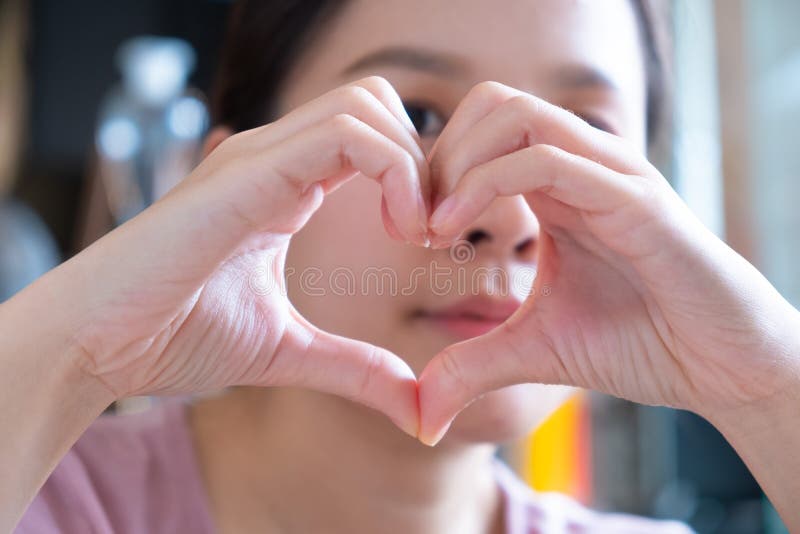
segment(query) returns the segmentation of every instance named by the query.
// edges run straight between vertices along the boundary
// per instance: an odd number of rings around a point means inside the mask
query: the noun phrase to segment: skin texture
[[[281,91],[282,118],[264,127],[232,136],[220,129],[210,135],[206,160],[163,199],[0,306],[0,426],[17,431],[0,442],[0,530],[9,530],[64,452],[111,400],[129,395],[226,390],[195,405],[191,425],[215,521],[220,532],[386,531],[409,532],[502,532],[501,503],[489,469],[495,442],[525,433],[563,400],[570,386],[589,387],[636,401],[686,407],[713,421],[743,456],[792,530],[800,527],[790,513],[799,488],[800,459],[788,453],[800,445],[798,314],[755,269],[702,227],[644,156],[644,82],[635,24],[629,3],[550,0],[506,3],[464,2],[455,19],[448,2],[369,1],[354,1],[298,64]],[[513,274],[535,265],[539,271],[532,293],[508,321],[486,335],[460,342],[453,328],[442,328],[440,311],[455,301],[425,286],[400,297],[313,295],[292,275],[283,287],[284,269],[393,267],[402,276],[433,260],[456,263],[445,247],[477,230],[474,258],[465,269],[496,265]],[[414,46],[460,55],[465,72],[439,77],[385,64],[340,74],[355,60],[388,44]],[[440,109],[446,128],[416,133],[402,105],[424,98]],[[575,76],[575,63],[601,70],[617,89],[599,89],[596,76]],[[433,444],[468,403],[438,447],[430,448],[398,431],[379,411],[407,433]],[[603,133],[564,108],[616,134]],[[561,386],[519,386],[528,381]],[[482,299],[481,312],[497,304]]]

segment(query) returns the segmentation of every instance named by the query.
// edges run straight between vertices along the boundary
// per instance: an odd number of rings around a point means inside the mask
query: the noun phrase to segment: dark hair
[[[348,0],[238,0],[233,8],[212,97],[212,117],[215,124],[225,125],[237,131],[250,129],[277,118],[275,106],[280,86],[294,63],[312,42],[319,29],[341,12]],[[640,29],[640,34],[645,57],[647,84],[647,138],[652,142],[662,124],[668,99],[668,50],[666,17],[660,0],[632,0]]]
[[[659,135],[668,124],[666,119],[671,108],[672,92],[672,36],[670,4],[660,0],[631,0],[639,24],[640,38],[643,47],[647,86],[646,103],[647,136],[650,143],[655,142]]]

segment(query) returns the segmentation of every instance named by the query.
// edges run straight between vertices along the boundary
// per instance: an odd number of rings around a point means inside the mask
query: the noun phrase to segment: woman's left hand
[[[477,85],[461,103],[430,153],[431,179],[441,201],[430,222],[440,247],[453,241],[498,196],[522,194],[540,222],[538,274],[529,298],[506,323],[486,335],[448,347],[433,359],[420,377],[421,440],[432,444],[439,440],[456,414],[479,395],[499,387],[526,382],[565,384],[594,389],[641,403],[689,409],[711,419],[776,398],[798,385],[800,315],[752,266],[701,224],[637,147],[620,138],[592,127],[571,113],[518,90],[491,81]]]

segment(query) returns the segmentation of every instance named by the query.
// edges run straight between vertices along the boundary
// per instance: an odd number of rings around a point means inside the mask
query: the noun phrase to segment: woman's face
[[[405,103],[428,151],[448,118],[471,87],[482,81],[493,80],[531,93],[577,113],[592,124],[626,138],[645,149],[645,77],[636,16],[628,0],[506,0],[502,2],[430,0],[351,0],[335,21],[323,30],[315,44],[296,65],[280,91],[279,110],[284,113],[340,85],[375,73],[391,83]],[[538,232],[537,221],[520,197],[499,199],[463,234],[468,243],[457,250],[429,250],[399,243],[388,237],[381,222],[381,198],[378,184],[359,176],[331,195],[292,242],[286,265],[290,299],[304,316],[321,328],[388,348],[400,356],[419,374],[433,355],[450,344],[487,331],[512,312],[528,291],[534,271]],[[452,427],[447,439],[465,441],[503,441],[530,431],[571,393],[567,387],[523,384],[486,395],[462,413]]]

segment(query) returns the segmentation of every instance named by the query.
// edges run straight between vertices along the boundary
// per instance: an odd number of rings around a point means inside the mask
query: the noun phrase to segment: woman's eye
[[[438,135],[444,127],[445,120],[434,110],[428,105],[412,103],[404,103],[404,107],[414,126],[420,136]]]

